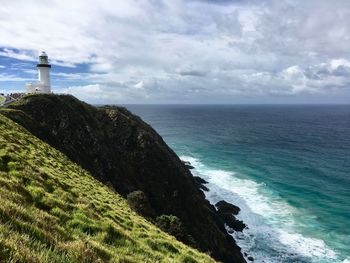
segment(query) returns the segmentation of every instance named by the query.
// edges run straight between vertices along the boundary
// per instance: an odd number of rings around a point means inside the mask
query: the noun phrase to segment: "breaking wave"
[[[205,192],[207,199],[214,204],[221,200],[225,200],[239,206],[242,210],[237,217],[245,222],[249,227],[241,233],[234,233],[233,235],[239,246],[249,255],[253,256],[256,262],[266,263],[301,262],[330,262],[349,263],[347,259],[341,260],[337,257],[337,253],[325,244],[323,240],[307,236],[302,233],[298,217],[305,216],[299,211],[270,190],[265,184],[260,184],[248,179],[241,178],[239,175],[232,171],[228,171],[212,169],[204,164],[198,159],[188,156],[180,156],[182,160],[190,162],[195,168],[191,171],[194,175],[199,176],[208,181],[209,192]]]

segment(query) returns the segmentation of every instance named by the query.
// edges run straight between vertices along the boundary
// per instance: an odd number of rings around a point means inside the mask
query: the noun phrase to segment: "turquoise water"
[[[195,106],[127,105],[129,109],[140,116],[157,130],[182,159],[190,161],[196,168],[192,172],[209,181],[210,190],[206,197],[213,202],[223,199],[238,204],[242,209],[239,216],[250,227],[241,234],[234,234],[243,250],[254,257],[256,262],[350,262],[350,106]]]

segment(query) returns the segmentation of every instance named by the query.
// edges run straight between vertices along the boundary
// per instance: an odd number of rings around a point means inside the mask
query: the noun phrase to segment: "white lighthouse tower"
[[[50,76],[51,65],[49,64],[47,55],[45,52],[41,52],[40,56],[39,57],[39,63],[37,64],[38,74],[38,82],[36,83],[30,83],[26,84],[26,92],[29,93],[51,93]]]

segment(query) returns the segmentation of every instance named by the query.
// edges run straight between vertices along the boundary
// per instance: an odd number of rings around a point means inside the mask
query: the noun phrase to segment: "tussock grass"
[[[214,262],[210,257],[184,245],[162,231],[132,211],[125,200],[120,196],[96,180],[87,172],[77,165],[71,162],[67,157],[35,137],[20,126],[0,114],[0,262],[40,262],[55,262],[59,263],[78,262],[153,262]]]

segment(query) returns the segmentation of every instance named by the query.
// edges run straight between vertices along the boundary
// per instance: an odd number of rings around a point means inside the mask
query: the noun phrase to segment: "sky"
[[[90,103],[126,104],[131,103],[202,103],[227,104],[256,103],[260,104],[319,103],[350,103],[350,0],[269,0],[73,0],[0,0],[0,93],[23,92],[25,83],[37,80],[36,64],[40,51],[46,51],[52,65],[51,74],[52,90],[56,93],[68,93]]]

